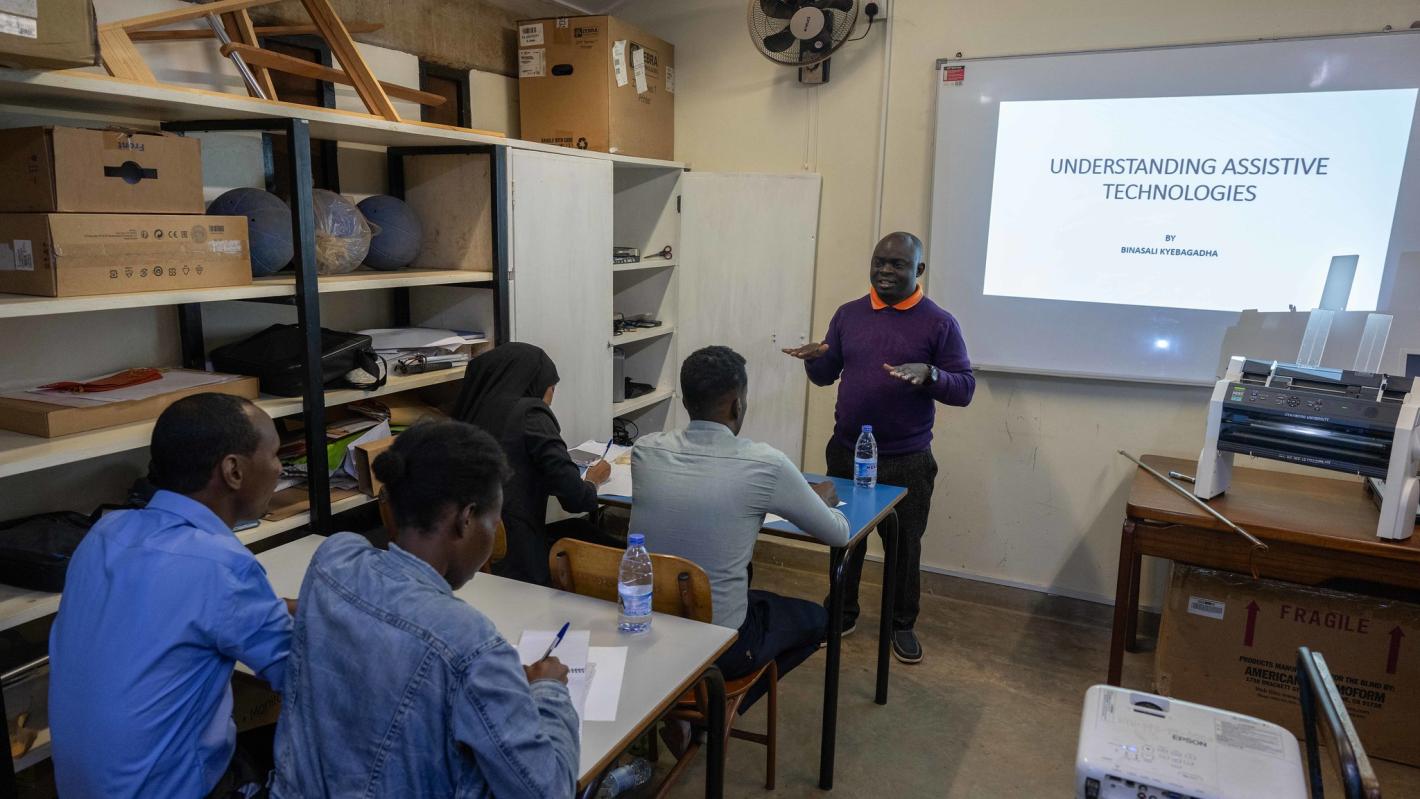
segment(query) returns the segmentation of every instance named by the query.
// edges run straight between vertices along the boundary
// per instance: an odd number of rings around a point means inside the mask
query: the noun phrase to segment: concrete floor
[[[1082,698],[1087,687],[1104,680],[1109,632],[1107,624],[1001,607],[999,590],[957,580],[951,596],[925,596],[917,629],[926,654],[923,663],[908,667],[893,661],[888,706],[876,706],[873,697],[877,615],[866,607],[857,632],[844,642],[839,711],[838,750],[834,795],[845,797],[970,797],[1070,797]],[[764,791],[764,748],[738,739],[731,742],[726,765],[726,797],[823,797],[817,786],[824,658],[818,655],[781,681],[777,790]],[[789,568],[756,558],[755,587],[807,598],[821,599],[827,587],[823,572]],[[1420,770],[1377,759],[1373,762],[1387,797],[1420,797]],[[1126,655],[1125,686],[1145,688],[1150,684],[1152,653]],[[670,793],[671,797],[703,797],[703,757]],[[744,729],[763,730],[765,703],[761,702],[738,721]],[[864,587],[865,605],[877,602],[878,589]],[[1340,789],[1329,778],[1326,795],[1340,798]],[[970,598],[975,594],[991,594],[992,605]],[[671,759],[662,751],[662,771]]]

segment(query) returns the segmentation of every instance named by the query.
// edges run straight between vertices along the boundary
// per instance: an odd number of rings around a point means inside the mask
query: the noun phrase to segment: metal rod
[[[819,789],[832,790],[836,742],[837,707],[841,658],[841,628],[844,602],[845,567],[849,549],[835,547],[830,549],[830,564],[829,568],[830,586],[828,607],[829,617],[829,632],[825,662],[825,678],[821,739]],[[860,541],[858,546],[866,546],[866,541]]]
[[[206,366],[206,357],[201,304],[185,303],[177,306],[183,367],[188,369],[203,370]]]
[[[903,577],[899,573],[899,553],[900,541],[899,518],[894,508],[877,528],[884,545],[884,562],[877,664],[877,677],[875,699],[876,704],[883,705],[887,704],[890,656],[889,652],[895,606],[897,581]]]
[[[292,213],[293,237],[296,244],[294,256],[297,319],[304,338],[303,359],[303,408],[308,464],[307,476],[310,508],[310,528],[319,534],[330,533],[330,496],[325,429],[325,415],[320,318],[320,304],[316,256],[309,123],[301,118],[287,121],[288,172]]]
[[[1122,455],[1180,494],[1245,538],[1256,548],[1264,551],[1268,549],[1267,545],[1240,527],[1196,496],[1190,491],[1172,480],[1167,476],[1123,450],[1119,450],[1118,454]]]
[[[1192,476],[1176,471],[1172,470],[1168,472],[1168,476],[1173,479],[1192,484],[1196,483],[1196,478]]]
[[[252,95],[259,99],[269,99],[243,59],[237,52],[231,52],[229,56]],[[215,14],[207,14],[206,20],[221,45],[227,45],[232,43],[219,17]]]

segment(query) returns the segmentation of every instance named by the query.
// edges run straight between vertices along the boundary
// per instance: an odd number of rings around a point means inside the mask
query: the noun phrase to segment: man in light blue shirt
[[[831,481],[810,484],[786,455],[770,446],[738,437],[746,413],[748,380],[743,357],[726,347],[714,346],[695,351],[683,364],[680,375],[683,402],[691,418],[686,430],[646,435],[637,440],[632,457],[634,500],[629,530],[644,534],[650,551],[684,557],[705,569],[711,581],[714,624],[739,629],[739,638],[716,663],[728,679],[741,678],[775,659],[781,676],[804,661],[816,650],[827,635],[827,611],[818,603],[749,588],[750,566],[757,537],[768,513],[778,514],[830,546],[846,546],[850,531]],[[750,690],[740,708],[743,713],[767,688],[761,684]]]
[[[51,674],[49,708],[58,791],[65,799],[151,797],[200,799],[215,790],[228,768],[235,745],[230,682],[235,662],[240,660],[278,691],[282,687],[292,621],[286,604],[275,595],[261,566],[231,531],[236,523],[263,515],[279,475],[278,438],[270,418],[252,403],[230,395],[200,394],[174,402],[158,419],[152,435],[150,480],[160,489],[145,508],[108,514],[83,538],[68,567],[65,590],[50,639]]]

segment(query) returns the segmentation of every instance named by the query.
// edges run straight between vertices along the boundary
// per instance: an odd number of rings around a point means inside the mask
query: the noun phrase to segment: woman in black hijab
[[[496,574],[542,585],[549,583],[546,507],[549,496],[555,496],[568,513],[590,512],[598,507],[596,486],[610,478],[610,465],[600,460],[583,473],[570,456],[560,434],[560,427],[550,407],[558,377],[555,365],[543,350],[530,344],[513,342],[499,346],[469,362],[453,418],[478,426],[495,437],[503,447],[512,468],[512,477],[504,488],[503,518],[507,539],[507,557],[493,566]]]

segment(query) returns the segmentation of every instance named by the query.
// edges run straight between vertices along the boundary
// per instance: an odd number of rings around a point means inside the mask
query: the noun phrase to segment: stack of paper
[[[608,448],[607,443],[590,440],[569,451],[574,461],[584,470],[598,459],[606,452],[606,459],[611,465],[611,476],[607,482],[598,487],[598,495],[632,497],[631,460],[631,447],[612,445]]]
[[[568,689],[581,722],[615,720],[624,673],[627,651],[627,647],[590,647],[590,630],[569,630],[552,654],[569,669]],[[517,647],[522,665],[529,666],[540,658],[555,638],[556,630],[525,630]]]

